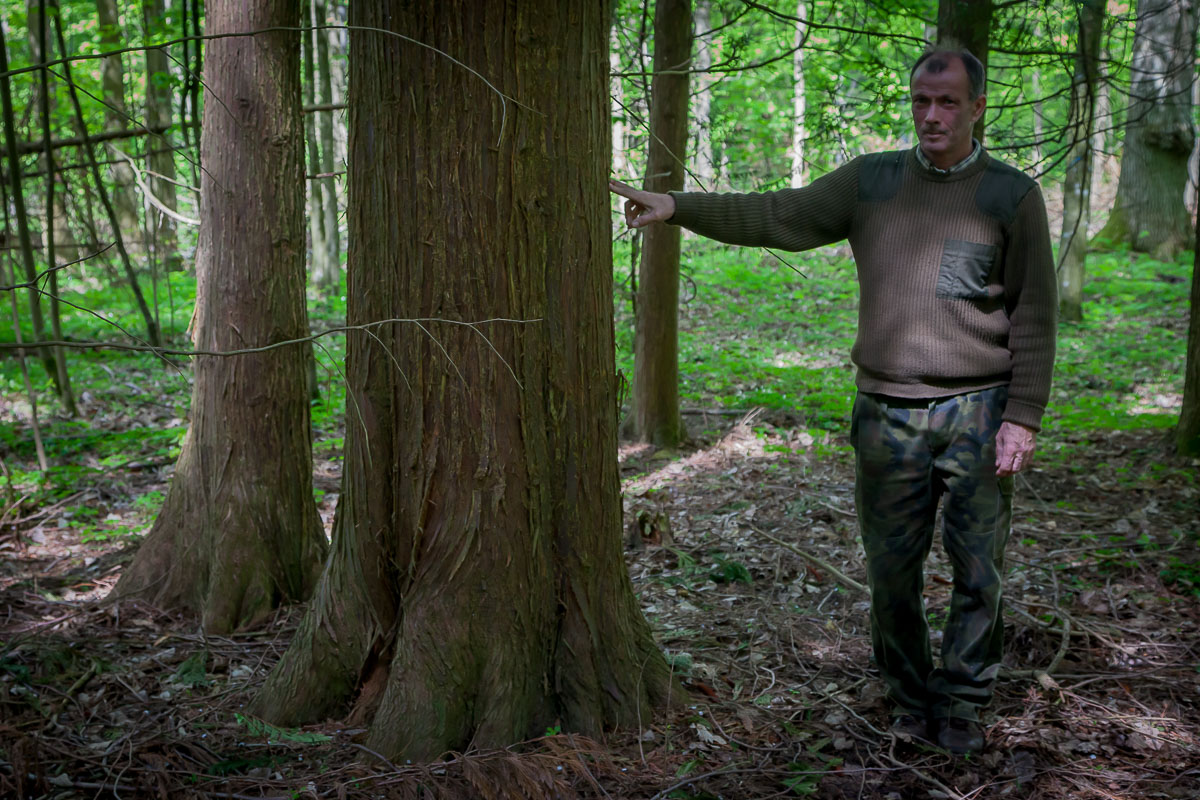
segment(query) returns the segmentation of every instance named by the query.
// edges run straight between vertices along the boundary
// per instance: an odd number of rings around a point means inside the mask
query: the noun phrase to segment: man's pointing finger
[[[609,184],[610,191],[617,194],[632,200],[637,200],[637,196],[643,193],[635,188],[614,179],[610,179]]]

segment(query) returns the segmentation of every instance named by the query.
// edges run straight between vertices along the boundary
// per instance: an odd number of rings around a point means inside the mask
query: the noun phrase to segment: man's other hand
[[[626,198],[624,210],[627,223],[630,227],[639,228],[657,222],[667,221],[674,215],[676,207],[674,198],[668,194],[642,191],[615,180],[609,180],[610,191]]]
[[[1025,469],[1031,461],[1035,446],[1036,433],[1023,425],[1006,421],[1002,423],[996,436],[996,473],[998,477],[1011,476]]]

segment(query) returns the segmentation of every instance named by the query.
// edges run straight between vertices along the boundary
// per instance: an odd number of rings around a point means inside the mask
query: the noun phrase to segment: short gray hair
[[[914,64],[910,71],[910,83],[918,70],[923,66],[932,73],[937,74],[945,70],[950,66],[948,58],[957,58],[963,64],[969,80],[969,100],[973,101],[985,92],[986,78],[984,66],[977,57],[965,48],[932,48],[923,53]]]

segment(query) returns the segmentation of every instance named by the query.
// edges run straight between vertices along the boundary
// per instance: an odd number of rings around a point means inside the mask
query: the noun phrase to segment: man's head
[[[922,54],[910,72],[911,105],[914,124],[922,150],[936,167],[947,169],[968,156],[972,148],[972,127],[983,113],[986,105],[984,68],[976,57],[966,50],[935,50]]]

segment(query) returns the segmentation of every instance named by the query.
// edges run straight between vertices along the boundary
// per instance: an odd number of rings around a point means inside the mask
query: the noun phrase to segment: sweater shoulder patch
[[[881,202],[891,199],[899,190],[904,174],[904,151],[895,151],[870,154],[862,157],[858,172],[858,201],[863,202]]]
[[[1017,209],[1028,192],[1036,187],[1036,182],[1024,173],[1010,166],[991,159],[976,191],[975,199],[979,211],[997,220],[1006,226],[1011,224],[1015,218]]]

